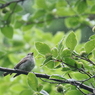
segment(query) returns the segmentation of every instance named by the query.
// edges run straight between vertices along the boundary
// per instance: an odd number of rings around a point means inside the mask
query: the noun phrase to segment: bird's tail
[[[5,76],[9,74],[11,75],[12,73],[11,73],[6,72],[2,75]]]
[[[12,77],[15,78],[15,77],[21,75],[17,73],[18,74],[16,74]]]
[[[12,73],[5,72],[3,75],[3,76],[7,76],[9,73],[11,76]],[[21,75],[17,73],[17,74],[12,77],[15,78],[15,77]]]

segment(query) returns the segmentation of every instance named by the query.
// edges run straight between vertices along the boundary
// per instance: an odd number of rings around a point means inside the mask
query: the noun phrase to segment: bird
[[[27,56],[22,59],[14,68],[14,69],[19,70],[27,71],[30,72],[35,66],[35,60],[33,55],[35,54],[33,53],[28,53]],[[11,75],[13,73],[6,72],[2,75],[5,76],[9,74]],[[18,72],[17,74],[12,77],[15,77],[17,76],[20,75]]]

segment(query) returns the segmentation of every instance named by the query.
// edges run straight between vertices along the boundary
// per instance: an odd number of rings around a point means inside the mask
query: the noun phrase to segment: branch
[[[88,61],[90,64],[95,65],[90,59],[83,57],[79,56],[75,56],[77,57],[84,60]]]
[[[88,62],[93,65],[95,65],[94,62],[93,62],[89,59],[87,57],[83,57],[78,54],[75,52],[73,52],[73,55],[78,58],[82,59]]]
[[[74,80],[70,81],[72,80],[66,80],[54,79],[50,78],[50,75],[43,74],[35,73],[34,73],[37,77],[42,78],[48,79],[51,80],[62,83],[68,83],[72,85],[77,86],[86,90],[88,90],[88,91],[93,93],[93,88],[90,87],[81,83],[77,81],[72,81]],[[0,67],[0,71],[11,73],[15,73],[28,75],[27,74],[30,72],[20,70],[10,69],[2,67]]]
[[[16,2],[11,12],[8,16],[6,21],[8,24],[8,21],[11,17],[14,12],[15,9],[17,5],[17,4]]]
[[[12,1],[5,4],[2,4],[2,6],[0,6],[0,9],[4,8],[8,6],[13,3],[16,3],[21,2],[26,0],[15,0],[17,1]]]
[[[25,24],[26,25],[35,24],[39,24],[43,23],[54,20],[59,19],[64,19],[74,17],[78,17],[78,15],[72,15],[70,16],[63,16],[55,17],[55,16],[49,19],[36,22],[37,21],[31,21],[33,22],[30,21]],[[85,14],[80,14],[83,15],[87,15]]]
[[[74,68],[80,72],[85,74],[91,78],[91,74],[87,73],[84,69],[80,68],[78,68],[75,66],[73,66],[64,62],[61,61],[63,60],[59,60],[55,59],[56,61],[61,62],[62,62],[62,66],[64,64],[70,67]]]

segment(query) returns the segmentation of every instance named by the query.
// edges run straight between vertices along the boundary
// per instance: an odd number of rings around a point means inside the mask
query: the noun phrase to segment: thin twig
[[[89,80],[90,80],[90,79],[95,77],[95,75],[94,75],[89,78],[82,81],[79,81],[83,83]]]
[[[75,57],[82,59],[89,62],[90,64],[95,65],[90,59],[83,57],[79,56],[81,55],[76,55],[74,54]]]
[[[62,63],[60,64],[64,64],[73,68],[74,68],[80,72],[84,73],[85,74],[91,78],[91,75],[86,72],[85,71],[84,69],[80,68],[78,68],[69,64],[66,63],[61,60],[55,59],[55,61],[60,62]]]
[[[47,82],[53,84],[60,84],[60,82],[53,82],[47,81],[41,78],[42,81]]]
[[[83,95],[87,95],[78,87],[77,88]]]
[[[7,21],[8,24],[8,21],[11,17],[14,12],[17,5],[17,4],[16,2],[11,12],[8,16],[6,21]]]
[[[91,75],[86,72],[81,68],[78,68],[69,64],[62,62],[62,60],[58,60],[58,61],[63,63],[66,64],[66,65],[71,67],[74,68],[80,72],[82,72],[87,75],[91,78]]]
[[[16,3],[21,2],[26,0],[15,0],[17,1],[12,1],[5,4],[2,4],[2,6],[0,6],[0,9],[4,8],[8,6],[13,3]]]

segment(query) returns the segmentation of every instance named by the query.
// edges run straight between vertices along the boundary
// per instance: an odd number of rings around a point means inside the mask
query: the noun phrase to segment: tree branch
[[[43,78],[51,80],[62,83],[67,83],[72,85],[77,86],[83,89],[88,90],[88,91],[93,93],[93,91],[94,89],[88,86],[81,83],[77,81],[72,81],[74,80],[70,81],[72,80],[66,80],[54,79],[50,78],[50,75],[44,74],[34,73],[37,77],[42,78]],[[11,73],[15,73],[24,74],[26,75],[30,72],[19,70],[15,69],[17,70],[13,69],[10,69],[2,67],[0,67],[0,71]]]
[[[2,4],[2,6],[0,6],[0,9],[4,8],[8,6],[13,3],[16,3],[21,2],[26,0],[15,0],[17,1],[12,1],[5,4]]]

